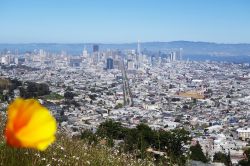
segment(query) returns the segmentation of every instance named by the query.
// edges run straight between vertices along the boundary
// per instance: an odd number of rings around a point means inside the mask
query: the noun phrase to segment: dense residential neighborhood
[[[244,158],[244,149],[249,146],[250,136],[250,69],[249,64],[239,64],[209,61],[205,62],[189,61],[182,60],[182,50],[175,50],[160,56],[149,56],[140,51],[139,42],[137,50],[116,51],[116,50],[99,51],[98,45],[94,45],[91,54],[85,48],[81,56],[71,56],[66,54],[54,55],[43,50],[36,51],[20,56],[14,55],[9,52],[1,56],[1,109],[3,114],[10,101],[17,97],[32,97],[36,98],[51,111],[56,118],[60,128],[72,137],[80,137],[84,131],[89,130],[94,133],[98,130],[99,125],[108,120],[119,122],[126,128],[135,128],[140,124],[147,124],[152,130],[161,131],[170,131],[174,129],[184,129],[190,133],[193,145],[199,144],[208,160],[213,161],[214,155],[219,152],[230,155],[232,163],[236,164]]]

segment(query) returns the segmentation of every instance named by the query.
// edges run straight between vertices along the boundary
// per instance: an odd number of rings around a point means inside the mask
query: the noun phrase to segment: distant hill
[[[183,48],[183,54],[186,55],[207,55],[226,56],[250,56],[250,44],[222,44],[205,42],[201,42],[181,41],[174,41],[172,42],[155,42],[143,43],[143,47],[150,49],[158,48],[159,49],[181,48]]]
[[[152,51],[156,52],[161,51],[166,51],[170,49],[176,49],[183,48],[183,55],[190,55],[195,56],[193,55],[205,56],[203,55],[210,56],[250,56],[250,44],[225,44],[215,43],[203,42],[181,41],[174,41],[172,42],[147,42],[141,43],[141,49],[144,50]],[[3,52],[5,50],[10,50],[13,52],[23,53],[40,49],[43,49],[50,52],[54,52],[58,53],[62,51],[65,51],[70,54],[77,55],[81,54],[84,47],[86,47],[88,51],[92,52],[92,43],[80,44],[82,43],[76,44],[68,44],[46,43],[33,43],[29,44],[0,44],[0,52]],[[100,50],[113,49],[117,49],[121,50],[128,49],[137,49],[137,43],[124,43],[122,44],[99,44]]]

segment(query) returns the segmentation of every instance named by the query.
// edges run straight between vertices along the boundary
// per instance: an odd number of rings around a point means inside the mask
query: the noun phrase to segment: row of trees
[[[118,147],[120,148],[120,152],[131,153],[136,154],[140,158],[145,158],[152,154],[147,153],[148,148],[152,148],[153,150],[162,152],[166,155],[162,156],[154,156],[157,160],[155,161],[164,165],[169,164],[185,165],[188,158],[192,160],[199,161],[205,163],[209,162],[209,158],[204,154],[200,145],[199,142],[194,146],[192,146],[188,150],[185,145],[187,145],[191,139],[188,132],[183,129],[177,129],[169,131],[157,130],[152,130],[148,125],[144,124],[140,124],[135,127],[137,128],[129,128],[123,127],[120,122],[116,122],[112,120],[107,120],[99,126],[95,134],[92,133],[92,131],[87,130],[83,132],[81,137],[90,143],[96,143],[105,140],[107,145],[112,147],[118,144],[114,143],[119,141]],[[225,166],[231,166],[232,164],[230,156],[230,153],[226,154],[227,153],[218,152],[213,155],[213,162],[217,162],[224,163]],[[250,166],[250,149],[247,149],[244,151],[245,159],[240,161],[239,164],[242,166]]]
[[[20,96],[24,98],[32,98],[46,95],[50,94],[49,86],[47,84],[43,83],[28,82],[24,83],[27,85],[26,88],[22,87],[18,90],[20,90]]]
[[[0,82],[0,99],[3,101],[8,101],[9,99],[14,97],[14,90],[18,89],[20,92],[20,96],[24,98],[34,98],[42,96],[49,95],[50,94],[49,85],[45,83],[26,82],[23,82],[16,79],[1,79]],[[7,90],[7,94],[6,92],[4,93],[5,90]]]
[[[44,83],[26,82],[24,83],[16,79],[8,79],[4,80],[1,80],[0,83],[0,94],[4,95],[3,92],[4,90],[8,90],[8,94],[5,95],[8,96],[12,96],[14,95],[14,91],[15,89],[19,89],[20,91],[20,96],[24,98],[30,98],[47,95],[50,94],[49,87],[48,85]]]

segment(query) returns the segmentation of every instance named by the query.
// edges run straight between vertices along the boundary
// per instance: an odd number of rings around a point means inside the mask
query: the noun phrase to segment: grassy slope
[[[103,145],[89,145],[80,140],[74,140],[70,139],[65,136],[58,136],[56,142],[52,145],[44,152],[40,152],[35,150],[29,149],[17,149],[8,147],[5,143],[3,132],[4,124],[0,116],[0,165],[9,166],[43,166],[45,165],[50,166],[59,165],[76,166],[74,165],[83,166],[87,165],[96,166],[126,166],[131,165],[135,166],[144,165],[154,165],[149,161],[145,160],[141,160],[135,159],[135,157],[127,154],[119,153],[118,150],[112,149]]]

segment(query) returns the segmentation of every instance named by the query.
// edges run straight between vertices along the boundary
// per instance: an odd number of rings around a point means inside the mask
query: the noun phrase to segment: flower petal
[[[50,144],[51,136],[55,136],[54,135],[56,131],[56,122],[55,120],[45,108],[40,109],[35,111],[37,112],[33,113],[32,117],[27,125],[18,132],[16,136],[17,136],[18,140],[20,140],[21,141],[23,146],[28,147],[37,146],[37,144],[38,144],[45,141],[49,139],[48,144]]]
[[[54,118],[46,108],[42,106],[39,102],[33,99],[23,100],[25,99],[17,98],[8,108],[8,122],[7,122],[5,135],[7,140],[7,143],[12,146],[17,147],[35,148],[39,150],[44,150],[55,140],[56,126],[56,122]]]

